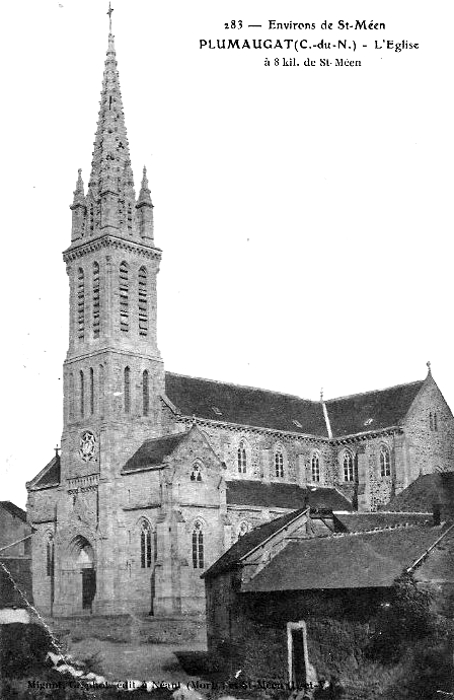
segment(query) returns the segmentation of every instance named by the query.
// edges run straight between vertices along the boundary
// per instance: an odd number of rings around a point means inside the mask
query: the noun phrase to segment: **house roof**
[[[0,507],[2,508],[13,516],[18,518],[24,522],[27,520],[25,511],[13,503],[9,501],[0,501]]]
[[[266,483],[256,480],[244,480],[227,481],[227,491],[226,496],[228,505],[238,505],[277,508],[286,508],[294,510],[309,506],[316,509],[341,510],[352,510],[352,505],[341,493],[334,488],[324,487],[312,487],[302,488],[296,484],[278,483]]]
[[[141,470],[148,467],[158,466],[162,464],[165,458],[171,454],[181,443],[188,436],[189,430],[183,432],[162,437],[146,440],[141,446],[126,463],[122,470],[122,473],[128,473]]]
[[[265,592],[291,590],[335,589],[389,587],[404,570],[412,566],[437,540],[445,530],[439,527],[403,527],[399,528],[359,534],[349,534],[300,540],[289,544],[272,559],[270,563],[241,588],[246,592]]]
[[[397,526],[412,525],[431,525],[433,521],[432,513],[397,513],[383,512],[361,513],[354,512],[350,513],[338,513],[334,514],[334,524],[337,532],[368,532],[378,529],[393,528]]]
[[[207,571],[202,574],[202,578],[214,576],[237,567],[242,557],[243,557],[280,529],[304,512],[307,508],[300,508],[299,510],[288,513],[273,520],[257,527],[244,535],[211,566]]]
[[[165,379],[166,395],[174,405],[183,415],[243,425],[266,428],[289,432],[323,436],[328,437],[321,403],[304,399],[291,395],[260,389],[182,375],[166,372]]]
[[[58,486],[60,483],[60,455],[55,455],[42,471],[40,476],[35,477],[36,481],[31,482],[34,488],[41,488],[53,486]]]
[[[424,382],[418,381],[412,383],[400,385],[381,390],[373,391],[329,400],[325,402],[331,426],[333,437],[353,434],[400,425]]]
[[[454,517],[454,472],[446,472],[444,473],[435,473],[420,476],[407,487],[392,499],[386,506],[386,510],[391,511],[407,511],[432,512],[434,504],[440,504],[445,512]]]

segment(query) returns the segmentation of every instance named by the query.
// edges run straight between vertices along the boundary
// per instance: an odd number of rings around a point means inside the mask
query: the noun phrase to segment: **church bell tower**
[[[62,478],[76,477],[96,471],[115,470],[122,454],[127,455],[144,434],[148,437],[158,434],[160,424],[159,397],[164,392],[164,370],[157,344],[156,321],[156,280],[162,252],[154,245],[153,209],[146,171],[144,167],[138,198],[135,192],[111,21],[112,10],[109,9],[109,34],[90,177],[86,193],[80,169],[72,204],[72,226],[71,245],[64,253],[70,288],[70,318],[69,347],[64,367],[64,429],[62,443]]]

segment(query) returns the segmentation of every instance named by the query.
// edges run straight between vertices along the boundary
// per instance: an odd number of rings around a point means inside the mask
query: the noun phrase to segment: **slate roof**
[[[13,516],[18,518],[24,522],[28,521],[27,520],[25,511],[11,502],[9,501],[0,501],[0,507],[2,508]]]
[[[227,481],[227,491],[226,496],[228,505],[238,505],[277,508],[288,508],[294,510],[309,506],[316,509],[341,510],[352,510],[352,504],[338,491],[334,488],[324,487],[314,487],[302,488],[296,484],[278,483],[265,483],[255,480],[243,480]]]
[[[384,512],[362,513],[336,513],[334,516],[334,524],[337,532],[365,532],[377,529],[392,528],[401,525],[432,525],[433,519],[431,512],[423,513],[394,513]]]
[[[128,473],[140,470],[149,467],[158,466],[162,464],[165,458],[171,454],[176,448],[187,436],[189,431],[183,432],[162,437],[146,440],[134,454],[126,463],[122,470],[122,473]]]
[[[60,484],[60,455],[55,455],[52,460],[48,463],[44,469],[41,478],[37,482],[33,484],[33,488],[41,488],[53,486],[56,486]]]
[[[400,385],[381,390],[373,391],[330,400],[325,402],[331,426],[333,437],[348,435],[400,425],[424,382],[418,381],[412,383]]]
[[[439,527],[405,527],[369,533],[341,535],[308,539],[290,543],[263,569],[241,588],[246,592],[264,592],[279,591],[389,587],[404,570],[408,568],[435,543],[444,531]]]
[[[454,472],[449,472],[445,473],[435,473],[420,476],[407,487],[399,494],[392,498],[386,506],[386,511],[397,511],[432,512],[434,504],[440,504],[442,507],[442,513],[454,516]]]
[[[166,395],[179,411],[184,415],[238,424],[304,434],[328,436],[321,403],[304,399],[294,396],[260,389],[182,375],[166,372],[165,379]],[[294,423],[294,420],[298,421],[301,427]]]
[[[201,578],[214,576],[229,570],[238,566],[240,559],[280,529],[293,520],[306,510],[305,507],[300,509],[286,514],[267,523],[262,524],[244,535],[211,566],[207,571],[202,574]]]

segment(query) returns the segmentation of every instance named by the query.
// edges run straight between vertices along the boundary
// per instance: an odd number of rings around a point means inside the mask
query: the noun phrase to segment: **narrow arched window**
[[[204,568],[204,537],[202,529],[202,526],[200,522],[196,522],[192,534],[192,554],[193,568]]]
[[[130,368],[126,367],[124,371],[124,409],[126,413],[130,412],[131,405],[130,382]]]
[[[320,480],[320,458],[318,453],[314,452],[311,459],[311,478],[312,482],[319,482]]]
[[[145,337],[148,335],[148,294],[147,273],[147,269],[144,267],[140,267],[138,275],[138,303],[139,325],[139,335]]]
[[[195,463],[192,468],[192,469],[190,477],[191,481],[195,481],[200,482],[202,481],[202,468],[200,464],[199,463]]]
[[[433,425],[433,415],[431,411],[429,414],[429,423],[430,429],[432,432],[434,428]]]
[[[52,577],[54,573],[54,545],[53,536],[49,533],[46,545],[46,572],[47,576]]]
[[[93,368],[90,368],[90,414],[93,415],[95,411],[95,397],[94,376],[94,372]]]
[[[123,261],[120,265],[119,278],[120,313],[120,330],[124,332],[129,332],[129,272],[127,263]]]
[[[150,523],[144,520],[141,526],[140,538],[141,550],[141,568],[150,568],[152,561],[151,531]]]
[[[284,457],[283,452],[281,447],[277,447],[275,452],[274,459],[275,469],[275,473],[276,477],[280,477],[280,478],[284,477]]]
[[[128,203],[127,212],[127,227],[129,231],[132,231],[132,212],[131,203]]]
[[[84,374],[82,370],[80,370],[79,379],[79,412],[81,417],[85,416],[84,415],[85,409],[84,403],[85,395],[85,387]]]
[[[149,374],[147,370],[143,370],[142,381],[143,405],[143,415],[148,417],[149,411]]]
[[[85,333],[85,289],[84,272],[82,268],[78,268],[78,273],[77,298],[77,332],[79,340],[83,340]]]
[[[99,370],[99,376],[98,399],[98,409],[100,414],[102,415],[104,410],[104,366],[100,363]]]
[[[69,418],[72,419],[74,418],[74,376],[72,372],[71,372],[69,376],[69,394],[68,398],[69,402]]]
[[[100,330],[100,286],[99,265],[96,261],[93,264],[93,299],[92,310],[93,316],[92,320],[93,324],[93,334],[94,338],[99,338]]]
[[[92,233],[94,230],[94,207],[93,203],[91,203],[89,209],[90,230]]]
[[[350,481],[350,482],[355,480],[355,466],[353,454],[349,450],[345,450],[343,457],[343,473],[344,481]]]
[[[380,472],[382,477],[390,476],[391,472],[390,459],[390,453],[388,448],[383,444],[380,449]]]
[[[438,431],[437,414],[438,413],[434,413],[433,416],[433,421],[434,431]]]
[[[245,442],[242,440],[239,444],[237,452],[237,464],[239,473],[246,473],[247,469],[247,455]]]

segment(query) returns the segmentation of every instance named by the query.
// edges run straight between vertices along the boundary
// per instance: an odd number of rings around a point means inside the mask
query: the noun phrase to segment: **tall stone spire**
[[[87,193],[88,235],[98,235],[108,228],[116,230],[111,232],[124,236],[132,236],[136,233],[135,208],[135,196],[133,176],[118,72],[111,15],[112,10],[109,4],[109,24],[108,45],[104,70],[97,127],[95,138],[91,172]]]

